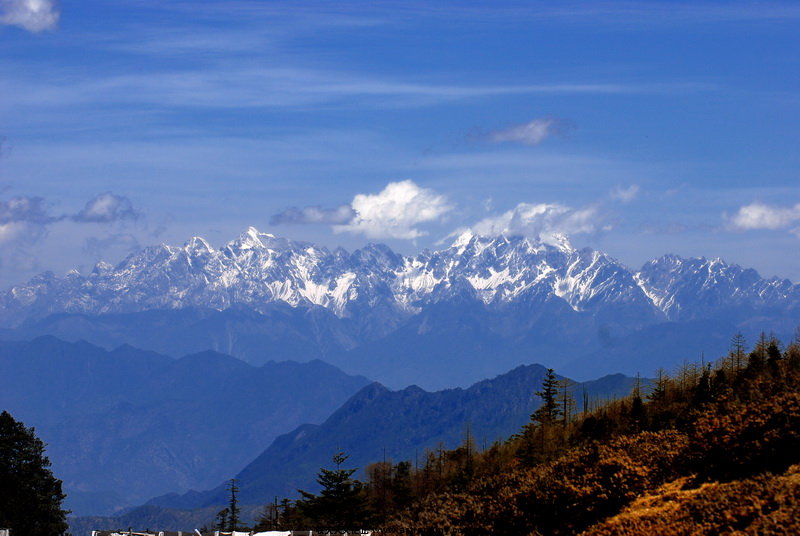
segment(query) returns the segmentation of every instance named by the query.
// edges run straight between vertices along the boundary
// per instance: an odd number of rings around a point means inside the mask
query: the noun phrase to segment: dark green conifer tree
[[[62,509],[62,502],[65,497],[60,480],[56,479],[50,470],[50,460],[44,455],[45,445],[35,434],[33,428],[26,428],[23,423],[16,421],[8,412],[4,411],[0,414],[0,527],[9,528],[14,536],[56,536],[65,534],[68,528],[66,521],[67,511]]]
[[[230,522],[229,521],[230,518],[229,513],[230,512],[228,508],[224,508],[216,514],[215,523],[215,529],[221,531],[227,531],[229,527]]]
[[[531,419],[543,425],[547,425],[551,424],[557,420],[561,414],[561,410],[557,399],[559,384],[555,374],[554,369],[547,369],[541,390],[534,393],[542,399],[542,405],[532,414]]]
[[[713,400],[713,394],[711,376],[711,365],[707,365],[703,367],[702,372],[700,377],[692,392],[692,402],[695,406],[699,406]]]
[[[236,480],[232,478],[229,482],[229,504],[227,509],[228,511],[228,530],[235,531],[239,528],[239,517],[240,511],[238,504],[237,494],[239,489],[236,485]]]
[[[393,491],[395,504],[397,508],[402,509],[410,505],[413,498],[411,482],[411,463],[407,461],[403,461],[396,465],[393,472]]]
[[[780,371],[779,363],[782,361],[783,357],[780,347],[779,341],[773,336],[770,341],[767,348],[767,363],[773,376],[777,376]]]
[[[333,461],[336,466],[334,470],[321,468],[316,481],[323,487],[318,496],[299,489],[302,498],[296,504],[302,514],[308,518],[316,527],[331,530],[351,530],[364,528],[369,521],[369,515],[367,505],[367,499],[362,483],[351,478],[358,469],[342,469],[341,465],[349,458],[343,452],[339,452],[333,456]]]

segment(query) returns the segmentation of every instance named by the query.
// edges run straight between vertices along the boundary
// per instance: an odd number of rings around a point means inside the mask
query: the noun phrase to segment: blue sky
[[[372,241],[384,242],[405,253],[443,245],[462,230],[569,236],[574,245],[598,248],[635,267],[663,253],[722,258],[800,282],[800,5],[795,2],[317,2],[0,0],[0,285],[9,286],[44,270],[90,269],[99,258],[115,262],[134,249],[161,242],[180,244],[197,234],[220,246],[251,225],[272,233],[351,249]]]

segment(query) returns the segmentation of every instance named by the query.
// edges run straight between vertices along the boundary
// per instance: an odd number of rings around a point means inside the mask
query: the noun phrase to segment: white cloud
[[[439,220],[452,209],[445,197],[436,193],[432,190],[420,187],[411,180],[390,183],[378,194],[359,194],[354,197],[351,207],[355,214],[350,223],[332,226],[335,232],[361,233],[371,238],[385,238],[414,239],[428,234],[418,228],[419,224]]]
[[[7,25],[15,25],[35,33],[53,29],[57,26],[60,17],[60,13],[56,0],[0,0],[0,23]]]
[[[596,207],[575,208],[558,204],[540,204],[520,203],[515,208],[497,216],[486,218],[469,228],[474,234],[491,236],[498,235],[520,235],[535,239],[548,244],[559,245],[566,244],[569,235],[593,233],[602,230],[609,230],[609,226],[603,223],[601,215]]]
[[[640,190],[640,186],[633,184],[626,188],[618,186],[613,189],[610,194],[610,199],[618,201],[622,203],[626,203],[630,202],[636,198]]]
[[[558,122],[552,118],[537,118],[527,123],[513,126],[506,129],[496,130],[489,133],[489,140],[496,143],[508,142],[519,143],[530,146],[534,146],[538,145],[547,138],[560,132],[560,128]]]
[[[740,207],[738,211],[731,219],[732,226],[736,229],[744,230],[765,229],[773,230],[786,228],[800,220],[800,203],[787,208],[772,206],[759,202],[756,202]]]

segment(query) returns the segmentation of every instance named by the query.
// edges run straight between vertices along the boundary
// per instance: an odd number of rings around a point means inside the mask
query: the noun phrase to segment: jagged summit
[[[514,244],[523,245],[531,250],[538,250],[542,248],[551,247],[567,252],[574,251],[574,248],[566,235],[555,233],[545,236],[540,236],[536,238],[528,237],[520,235],[482,235],[474,233],[472,230],[466,230],[457,235],[456,239],[451,243],[450,248],[463,249],[479,247],[486,247],[486,245],[506,244]]]
[[[164,245],[148,247],[127,257],[116,266],[99,262],[88,277],[72,271],[62,279],[46,272],[0,295],[0,319],[5,326],[59,312],[95,314],[192,307],[209,307],[221,310],[240,304],[259,311],[276,301],[295,307],[324,307],[340,317],[382,314],[398,318],[416,314],[430,304],[456,299],[474,300],[490,308],[500,309],[519,303],[534,305],[559,301],[578,313],[618,310],[651,321],[696,318],[727,307],[758,307],[767,303],[783,303],[794,310],[800,302],[800,289],[787,280],[761,278],[755,270],[703,258],[685,259],[671,254],[648,262],[637,273],[606,254],[587,248],[575,250],[565,237],[545,241],[517,236],[481,236],[468,231],[460,234],[449,247],[412,256],[399,255],[383,244],[370,244],[351,253],[337,247],[333,252],[322,246],[275,236],[250,227],[239,237],[216,249],[201,237],[193,237],[181,247]]]

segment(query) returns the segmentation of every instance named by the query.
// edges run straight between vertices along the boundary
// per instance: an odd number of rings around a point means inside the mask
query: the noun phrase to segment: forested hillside
[[[671,374],[661,372],[651,389],[635,388],[630,396],[576,415],[572,401],[558,390],[554,375],[545,378],[538,393],[544,402],[518,434],[479,453],[469,433],[460,448],[427,453],[424,463],[416,469],[408,463],[377,462],[369,467],[367,482],[350,481],[346,470],[336,466],[340,480],[317,495],[305,494],[304,499],[267,513],[260,526],[343,526],[338,512],[348,512],[348,523],[382,528],[388,534],[590,534],[594,535],[711,534],[792,534],[800,530],[800,340],[784,347],[774,338],[762,336],[749,354],[740,335],[733,340],[730,354],[715,363],[687,364]],[[353,515],[353,500],[360,510]]]

